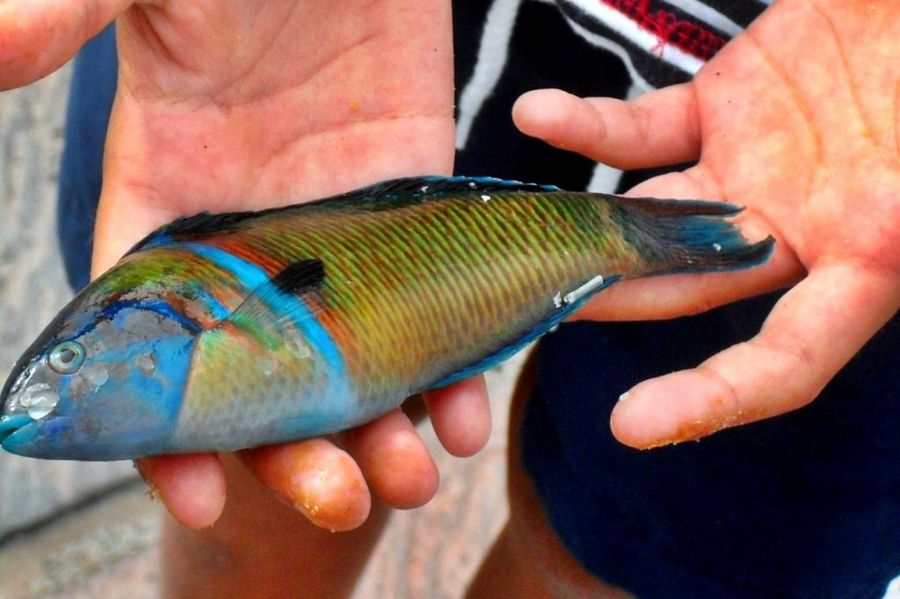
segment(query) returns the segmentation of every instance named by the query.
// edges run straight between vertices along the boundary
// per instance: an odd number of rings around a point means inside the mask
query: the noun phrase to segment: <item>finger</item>
[[[690,83],[669,87],[643,95],[631,102],[607,98],[593,98],[583,99],[559,90],[538,90],[526,93],[518,99],[513,108],[513,121],[523,133],[539,138],[556,147],[578,153],[600,162],[622,169],[634,169],[674,164],[696,160],[700,152],[700,130],[692,88]]]
[[[8,89],[25,85],[51,73],[67,61],[91,38],[97,34],[119,14],[132,4],[132,0],[8,0],[0,4],[0,89]]]
[[[418,507],[428,502],[437,491],[439,478],[437,469],[426,447],[409,419],[401,410],[397,409],[369,423],[345,433],[343,437],[350,452],[358,462],[375,494],[391,507],[402,509]]]
[[[485,446],[489,438],[491,430],[491,420],[489,400],[486,383],[482,375],[459,382],[447,387],[430,391],[425,394],[425,400],[435,433],[444,447],[450,454],[461,457],[467,457],[475,454]]]
[[[622,442],[633,447],[649,447],[698,438],[725,428],[781,414],[800,407],[813,400],[835,374],[900,307],[900,293],[889,276],[863,272],[851,265],[842,264],[818,268],[778,302],[757,337],[717,354],[695,369],[678,372],[641,383],[624,395],[612,413],[613,434]]]
[[[283,501],[301,512],[312,522],[322,528],[333,531],[345,531],[354,529],[365,523],[371,508],[371,496],[361,471],[351,456],[324,438],[242,451],[238,455],[242,462],[268,487]]]
[[[221,463],[215,454],[187,454],[183,455],[165,455],[139,460],[136,465],[143,478],[150,485],[152,494],[158,496],[177,522],[189,528],[200,529],[212,526],[221,514],[224,507],[226,494],[224,473]]]
[[[770,222],[749,208],[732,219],[749,243],[761,241],[771,235],[777,239],[773,251],[765,262],[751,267],[727,272],[657,276],[619,282],[601,293],[577,313],[576,318],[611,321],[657,319],[664,319],[697,314],[728,303],[778,289],[797,282],[805,275],[805,269],[778,230]],[[715,178],[705,176],[703,166],[697,166],[686,171],[665,174],[648,180],[629,191],[627,195],[684,198],[688,199],[721,197],[721,190],[711,183]]]

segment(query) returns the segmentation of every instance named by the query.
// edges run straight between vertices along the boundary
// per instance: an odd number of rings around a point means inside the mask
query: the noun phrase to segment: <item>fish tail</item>
[[[738,270],[761,264],[769,257],[773,250],[775,239],[771,236],[754,243],[749,242],[729,219],[744,209],[729,203],[679,200],[663,200],[648,198],[615,197],[613,203],[618,210],[626,238],[652,266],[655,274]]]

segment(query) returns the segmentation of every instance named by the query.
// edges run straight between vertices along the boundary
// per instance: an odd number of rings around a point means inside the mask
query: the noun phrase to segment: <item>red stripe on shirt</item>
[[[650,0],[597,0],[600,2],[622,13],[659,38],[660,50],[664,44],[670,44],[702,60],[709,60],[727,43],[727,39],[693,21],[681,20],[675,13],[659,8],[655,9],[650,6]]]

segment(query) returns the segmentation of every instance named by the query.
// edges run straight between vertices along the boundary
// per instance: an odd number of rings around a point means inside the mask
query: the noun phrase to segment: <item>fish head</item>
[[[42,333],[16,364],[0,395],[0,444],[8,451],[25,456],[56,459],[110,460],[162,453],[177,418],[198,326],[172,308],[171,304],[160,297],[137,292],[109,294],[95,283],[76,297]]]

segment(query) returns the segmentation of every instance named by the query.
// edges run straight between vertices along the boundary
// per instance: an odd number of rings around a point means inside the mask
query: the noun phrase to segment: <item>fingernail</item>
[[[132,465],[139,475],[147,487],[145,494],[149,500],[158,503],[162,502],[161,490],[151,481],[145,473],[139,461],[132,461]]]

